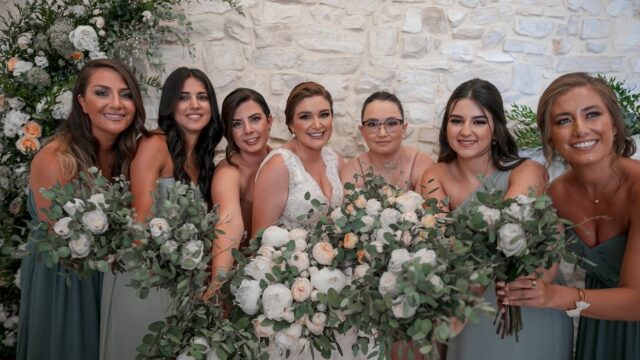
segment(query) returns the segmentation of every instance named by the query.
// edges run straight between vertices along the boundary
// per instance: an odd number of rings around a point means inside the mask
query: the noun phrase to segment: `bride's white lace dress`
[[[335,207],[341,204],[343,197],[343,188],[339,177],[338,160],[337,153],[325,146],[320,154],[325,165],[325,175],[332,186],[331,199],[327,199],[318,183],[305,169],[300,159],[290,150],[283,148],[273,149],[264,160],[261,166],[274,156],[281,156],[289,172],[288,187],[288,195],[284,211],[277,222],[289,229],[315,223],[321,214],[312,206],[311,201],[305,199],[305,194],[310,193],[310,199],[318,199],[323,205],[321,209],[326,212],[329,206]],[[354,357],[352,353],[351,346],[355,341],[357,333],[353,330],[346,335],[337,334],[336,337],[342,350],[343,356],[335,350],[330,358],[334,359],[366,359],[366,355],[360,354]],[[310,349],[306,348],[300,353],[291,353],[289,359],[307,360],[312,358]],[[286,357],[272,344],[267,350],[271,359],[281,359]],[[315,359],[322,359],[319,352],[315,350]],[[310,218],[306,216],[310,211],[314,211]]]

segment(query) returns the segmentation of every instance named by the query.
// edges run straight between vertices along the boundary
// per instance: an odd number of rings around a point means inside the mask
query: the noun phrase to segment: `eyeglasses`
[[[380,127],[384,125],[386,132],[390,133],[394,133],[398,132],[402,128],[403,120],[395,118],[387,118],[386,120],[382,121],[375,119],[370,119],[362,122],[362,125],[365,132],[369,134],[375,134],[379,131]]]

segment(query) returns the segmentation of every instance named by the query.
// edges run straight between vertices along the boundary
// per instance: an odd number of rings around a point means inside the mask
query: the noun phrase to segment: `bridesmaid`
[[[222,274],[232,268],[234,263],[231,253],[231,249],[246,245],[246,232],[251,230],[255,177],[258,168],[270,150],[267,143],[272,122],[272,117],[267,103],[263,96],[254,90],[245,88],[238,88],[229,94],[224,100],[222,105],[221,114],[225,130],[224,134],[227,141],[226,158],[219,163],[213,176],[212,191],[212,202],[219,205],[219,212],[221,220],[219,228],[225,232],[214,241],[213,249],[212,272],[212,286],[211,290],[215,291],[219,285],[217,278],[218,274]]]
[[[570,316],[580,316],[576,349],[576,359],[640,359],[640,263],[637,259],[640,254],[640,163],[629,158],[636,150],[635,145],[627,135],[617,96],[603,80],[581,73],[571,73],[556,79],[543,93],[538,106],[538,126],[542,134],[543,149],[548,161],[556,154],[562,156],[571,168],[552,182],[549,192],[560,216],[580,225],[568,231],[579,239],[572,245],[577,254],[592,262],[595,266],[583,262],[579,265],[586,270],[585,289],[567,287],[540,281],[533,277],[512,282],[507,287],[505,304],[570,310]],[[537,280],[536,287],[531,286]]]
[[[170,74],[164,84],[159,107],[159,129],[140,139],[139,148],[131,165],[131,187],[134,198],[133,205],[137,212],[137,221],[142,222],[151,217],[153,199],[152,194],[156,191],[161,195],[177,181],[192,183],[211,206],[211,181],[214,168],[213,160],[215,148],[221,139],[223,126],[219,116],[215,92],[207,76],[198,69],[180,67]],[[100,360],[119,359],[134,359],[137,353],[136,347],[140,345],[149,325],[167,316],[171,301],[167,292],[162,290],[151,291],[147,299],[139,299],[134,289],[128,286],[133,276],[131,273],[105,274],[103,289]]]
[[[408,124],[404,120],[404,114],[401,102],[395,95],[384,91],[380,91],[372,94],[365,100],[361,114],[360,132],[368,146],[369,150],[348,161],[340,170],[341,179],[343,183],[352,182],[357,174],[358,178],[355,182],[357,187],[363,186],[362,177],[367,172],[372,170],[374,174],[383,176],[388,182],[406,190],[420,191],[419,187],[421,175],[434,163],[430,156],[416,149],[402,145],[403,138]]]
[[[519,194],[527,194],[531,187],[539,194],[543,191],[547,176],[543,167],[538,163],[518,157],[515,141],[507,129],[502,98],[497,88],[485,80],[473,79],[459,85],[452,94],[447,104],[439,137],[439,154],[438,163],[427,170],[422,177],[423,196],[449,200],[445,206],[454,211],[465,207],[477,191],[482,190],[486,186],[503,191],[506,197],[513,197]],[[570,358],[572,349],[572,322],[562,312],[551,310],[523,310],[524,329],[517,343],[514,338],[502,339],[496,334],[492,316],[482,316],[478,324],[468,324],[461,333],[450,342],[446,359],[528,359],[565,360]],[[485,300],[492,304],[496,304],[495,290],[492,284],[484,293]],[[553,281],[557,266],[545,272],[545,279]],[[484,177],[482,184],[478,176]]]
[[[31,164],[29,192],[29,211],[33,219],[46,220],[46,216],[38,210],[50,207],[50,201],[41,196],[39,189],[52,187],[57,182],[64,184],[70,182],[82,172],[93,166],[98,167],[106,178],[122,175],[129,176],[129,166],[136,149],[136,139],[144,130],[145,113],[139,88],[134,76],[124,65],[116,61],[104,59],[88,62],[78,75],[74,88],[71,113],[62,127],[35,156]],[[100,303],[102,276],[97,274],[83,281],[68,270],[60,266],[49,268],[37,260],[38,254],[34,253],[21,261],[21,295],[18,337],[17,359],[85,360],[98,358],[99,349]],[[71,286],[66,286],[64,274],[71,277]],[[35,252],[34,244],[30,241],[28,248]],[[36,238],[42,234],[31,233]]]

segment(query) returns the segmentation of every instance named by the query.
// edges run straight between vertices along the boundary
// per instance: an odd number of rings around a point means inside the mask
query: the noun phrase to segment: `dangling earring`
[[[497,140],[498,139],[494,138],[492,140],[492,145],[496,145],[497,144]]]

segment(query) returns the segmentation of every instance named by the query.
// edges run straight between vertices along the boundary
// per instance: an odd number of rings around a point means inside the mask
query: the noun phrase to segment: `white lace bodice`
[[[281,155],[289,173],[288,194],[285,208],[278,222],[290,229],[297,226],[314,223],[318,217],[314,216],[300,220],[298,219],[300,215],[305,216],[309,211],[314,209],[311,203],[311,199],[316,199],[322,203],[325,213],[328,209],[328,206],[335,207],[341,204],[343,197],[343,188],[339,177],[338,164],[338,155],[332,150],[325,146],[321,151],[321,155],[326,168],[325,175],[329,181],[332,187],[331,199],[326,199],[320,186],[315,180],[305,169],[299,157],[289,150],[285,148],[279,148],[271,151],[263,161],[261,167],[271,158],[276,155]],[[306,200],[304,195],[308,192],[310,195],[310,199]]]

